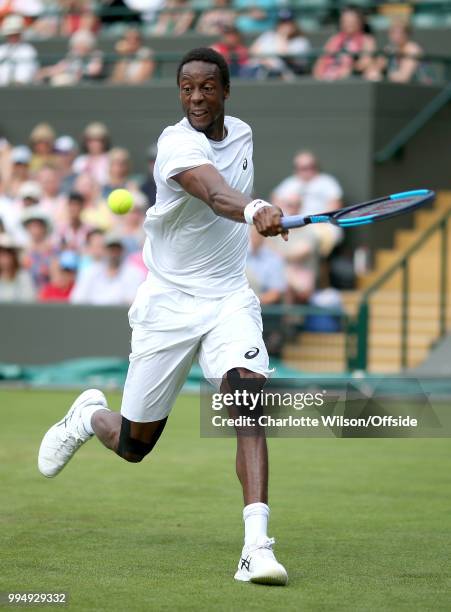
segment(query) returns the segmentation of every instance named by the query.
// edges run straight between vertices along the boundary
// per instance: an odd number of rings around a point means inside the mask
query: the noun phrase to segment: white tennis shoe
[[[81,410],[88,405],[97,405],[101,408],[107,408],[107,402],[103,393],[96,389],[89,389],[78,396],[73,404],[64,418],[49,429],[42,440],[38,457],[38,467],[40,472],[46,477],[51,478],[57,475],[69,461],[81,445],[92,437],[84,428],[81,416]]]
[[[273,538],[264,537],[257,541],[255,544],[243,547],[242,555],[238,563],[238,569],[234,577],[238,581],[250,582],[269,585],[276,585],[283,586],[287,584],[288,580],[288,576],[286,570],[276,559],[271,546],[276,542]]]

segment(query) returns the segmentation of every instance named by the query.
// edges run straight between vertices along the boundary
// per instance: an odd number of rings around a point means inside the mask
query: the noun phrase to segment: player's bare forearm
[[[182,187],[189,194],[201,200],[211,207],[218,216],[222,216],[238,222],[245,223],[244,212],[244,208],[251,200],[251,198],[232,188],[228,185],[220,173],[212,166],[206,164],[193,169],[187,170],[173,177]]]
[[[218,215],[245,224],[244,208],[251,202],[251,198],[230,187],[215,167],[208,164],[184,171],[173,177],[187,193],[205,202]],[[274,205],[258,209],[253,218],[256,229],[264,236],[273,236],[282,234],[285,240],[288,233],[281,226],[282,211]]]

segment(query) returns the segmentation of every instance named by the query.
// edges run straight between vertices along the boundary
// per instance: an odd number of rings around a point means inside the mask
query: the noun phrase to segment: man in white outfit
[[[199,48],[186,54],[178,67],[177,82],[185,118],[164,130],[158,141],[158,152],[154,172],[157,189],[156,204],[148,210],[144,225],[147,237],[144,249],[144,259],[150,275],[140,288],[128,315],[132,329],[132,350],[120,413],[110,412],[103,394],[97,390],[87,390],[76,400],[66,416],[49,430],[42,441],[38,462],[40,471],[47,477],[55,476],[84,442],[94,435],[126,461],[139,462],[153,449],[164,427],[173,404],[197,355],[206,379],[217,382],[222,393],[242,389],[248,380],[262,388],[268,374],[268,355],[263,341],[260,305],[246,278],[245,269],[248,246],[248,224],[253,224],[263,236],[286,235],[281,226],[281,210],[262,200],[252,200],[253,176],[253,149],[251,128],[239,119],[224,115],[224,105],[231,89],[227,64],[221,55],[209,48]],[[268,538],[268,465],[266,440],[262,427],[252,435],[237,427],[237,474],[243,488],[245,535],[244,546],[235,576],[236,580],[283,585],[287,583],[287,571],[275,558],[272,549],[273,539]]]

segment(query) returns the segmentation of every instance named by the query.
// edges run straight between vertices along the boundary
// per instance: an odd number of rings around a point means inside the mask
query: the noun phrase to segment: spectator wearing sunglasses
[[[299,151],[294,158],[294,174],[281,182],[275,189],[273,193],[273,202],[280,206],[279,201],[297,194],[301,200],[299,214],[306,215],[313,215],[336,210],[342,207],[343,191],[338,181],[332,176],[322,172],[317,158],[311,151]],[[327,224],[312,226],[310,230],[318,234],[320,242],[320,251],[322,255],[328,255],[337,243],[341,240],[342,232],[340,228]]]

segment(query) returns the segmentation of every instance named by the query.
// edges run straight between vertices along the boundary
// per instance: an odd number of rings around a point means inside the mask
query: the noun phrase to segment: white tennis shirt
[[[248,287],[245,268],[248,245],[248,226],[217,216],[207,204],[185,192],[172,177],[185,170],[208,164],[213,164],[231,187],[247,195],[251,196],[254,175],[252,157],[253,153],[252,132],[250,126],[236,118],[227,115],[224,120],[228,135],[221,141],[210,140],[202,133],[193,129],[186,118],[175,125],[167,127],[160,136],[154,174],[157,189],[156,204],[148,210],[144,226],[146,237],[143,254],[145,263],[149,270],[149,280],[152,285],[176,288],[189,294],[201,297],[221,297],[238,290]]]

